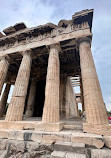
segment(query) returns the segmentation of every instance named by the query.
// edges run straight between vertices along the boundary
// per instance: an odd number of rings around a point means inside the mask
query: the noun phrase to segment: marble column
[[[78,103],[76,102],[77,113],[77,117],[79,117],[79,114]]]
[[[49,56],[47,72],[46,84],[45,93],[45,102],[43,111],[42,122],[45,123],[54,123],[59,122],[59,92],[60,76],[60,72],[59,61],[59,57],[58,52],[59,54],[59,49],[58,45],[54,45],[50,47],[50,51]]]
[[[5,120],[8,121],[21,121],[23,116],[24,107],[26,95],[27,94],[27,90],[29,82],[30,72],[32,60],[31,53],[30,51],[25,51],[24,53],[23,51],[23,56],[22,60],[18,73],[15,84],[14,90],[13,92],[11,101],[8,108]]]
[[[77,115],[76,98],[75,93],[73,89],[72,83],[71,82],[70,77],[67,77],[66,88],[66,117],[67,119],[76,117]]]
[[[6,84],[6,86],[1,99],[0,104],[0,117],[3,117],[4,113],[5,115],[5,110],[6,106],[9,93],[11,85],[12,84]]]
[[[81,100],[82,108],[82,114],[85,110],[84,101],[83,95],[83,91],[82,78],[80,78],[80,90],[81,94],[80,92],[81,96]]]
[[[33,116],[34,106],[35,97],[36,91],[36,82],[34,79],[31,83],[30,87],[28,100],[27,105],[25,116],[28,118],[28,117],[32,117]]]
[[[60,81],[60,93],[59,91],[60,97],[59,101],[60,111],[60,117],[62,118],[66,118],[66,88],[67,76],[63,75],[63,77],[61,74]]]
[[[80,62],[81,70],[82,80],[83,88],[84,100],[86,115],[87,123],[90,124],[97,124],[99,125],[108,124],[108,122],[106,110],[102,95],[102,94],[99,82],[93,59],[91,50],[90,45],[91,40],[90,39],[89,37],[85,37],[78,40],[79,44]]]
[[[3,56],[1,57],[0,58],[0,96],[1,94],[2,88],[5,81],[5,80],[7,73],[9,65],[9,57],[7,56]]]

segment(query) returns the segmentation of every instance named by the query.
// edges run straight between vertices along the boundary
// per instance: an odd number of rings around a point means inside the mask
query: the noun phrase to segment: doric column
[[[28,117],[32,117],[33,116],[34,106],[35,97],[36,91],[36,81],[33,80],[31,83],[30,87],[28,100],[27,105],[25,116],[28,118]]]
[[[69,119],[67,118],[72,118],[77,116],[77,112],[76,101],[75,91],[74,93],[73,87],[71,82],[70,77],[67,77],[66,88],[66,118]]]
[[[79,117],[79,114],[78,103],[76,102],[77,113],[77,117]]]
[[[60,117],[62,118],[66,118],[66,88],[67,76],[63,75],[62,77],[61,75],[60,84],[60,98],[59,102],[60,106]]]
[[[6,84],[6,86],[1,99],[0,104],[0,117],[4,117],[3,116],[5,113],[5,109],[8,97],[11,85],[12,84]]]
[[[59,54],[58,56],[59,50],[59,49],[58,45],[54,45],[50,47],[50,51],[48,63],[47,74],[46,82],[45,95],[45,102],[43,111],[42,122],[45,123],[54,123],[59,122],[59,92],[60,76],[59,59]]]
[[[9,63],[9,57],[7,56],[3,56],[1,57],[0,58],[0,96],[1,94],[2,88],[5,81],[6,76],[7,74]]]
[[[18,73],[15,84],[14,90],[12,96],[12,98],[7,111],[6,118],[5,120],[8,121],[18,121],[22,120],[22,117],[24,109],[25,100],[27,92],[27,89],[29,81],[31,65],[32,60],[31,53],[30,51],[25,51],[23,54],[22,62],[21,63]]]
[[[79,46],[80,60],[81,70],[82,80],[83,88],[84,100],[86,115],[87,123],[92,124],[97,124],[99,125],[108,124],[108,122],[106,110],[103,99],[99,82],[93,59],[90,46],[90,42],[91,42],[90,38],[86,37],[85,38],[81,38],[79,41]]]
[[[85,110],[84,101],[83,95],[83,91],[82,78],[80,76],[80,87],[81,97],[82,109],[82,114]]]
[[[70,80],[70,77],[64,75],[61,77],[60,88],[60,117],[62,118],[66,118],[66,119],[74,117],[78,116],[77,115],[76,99],[75,93],[73,89],[72,84]]]

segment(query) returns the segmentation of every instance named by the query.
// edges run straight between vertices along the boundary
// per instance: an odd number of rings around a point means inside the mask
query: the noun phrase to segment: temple
[[[24,23],[18,23],[3,30],[4,33],[0,33],[0,95],[4,84],[6,84],[4,91],[1,97],[0,106],[0,117],[2,118],[0,122],[0,128],[8,128],[17,129],[21,127],[24,129],[27,123],[27,129],[29,129],[33,126],[36,131],[60,131],[64,129],[64,120],[79,118],[78,107],[78,103],[82,103],[82,112],[85,112],[86,116],[86,120],[83,121],[83,132],[93,133],[105,135],[106,134],[111,135],[111,127],[109,124],[100,86],[94,62],[91,50],[92,32],[92,27],[93,9],[90,10],[85,10],[75,13],[70,20],[60,20],[57,26],[56,24],[49,23],[35,27],[29,28],[28,29]],[[11,85],[14,85],[14,89],[12,95],[11,100],[6,113],[5,119],[3,121],[3,117],[5,113],[6,105]],[[74,91],[75,86],[80,86],[80,93],[77,95]],[[33,118],[39,118],[39,120],[33,122]],[[32,120],[30,122],[24,120]]]

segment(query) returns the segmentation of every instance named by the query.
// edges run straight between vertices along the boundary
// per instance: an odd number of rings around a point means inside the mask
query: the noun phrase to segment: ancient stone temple
[[[2,91],[3,85],[6,84],[6,86],[0,101],[0,117],[3,117],[4,114],[8,96],[11,85],[14,85],[14,89],[12,95],[11,100],[6,113],[5,120],[0,121],[0,127],[11,128],[16,129],[20,126],[24,127],[26,122],[29,129],[33,123],[33,117],[37,117],[42,118],[34,124],[34,129],[40,131],[61,131],[64,127],[64,119],[71,119],[79,117],[78,110],[78,103],[81,102],[82,104],[82,111],[86,113],[86,120],[83,124],[83,131],[93,133],[99,133],[104,135],[104,133],[111,133],[111,127],[109,124],[99,82],[94,63],[91,50],[92,32],[92,26],[93,10],[85,10],[80,12],[75,13],[70,20],[60,20],[57,26],[56,24],[49,23],[28,29],[24,23],[18,23],[3,30],[4,33],[0,33],[0,94]],[[77,85],[80,86],[81,92],[80,94],[75,94],[73,87]],[[28,118],[32,118],[32,122],[28,124],[26,120]]]
[[[70,20],[60,20],[57,26],[56,24],[49,23],[28,29],[24,23],[18,23],[3,30],[3,33],[0,33],[0,93],[1,97],[0,104],[0,158],[10,158],[14,157],[21,158],[35,158],[33,157],[42,158],[73,158],[71,157],[80,158],[111,158],[111,152],[109,148],[111,148],[111,125],[109,124],[100,86],[91,50],[92,32],[92,27],[93,9],[90,10],[85,10],[75,13]],[[79,111],[79,104],[82,103],[82,113],[85,117],[81,118]],[[11,99],[7,108],[7,103],[9,92],[11,95]],[[79,93],[75,92],[76,85],[80,89]],[[108,148],[104,150],[104,144]],[[12,84],[14,88],[12,93]]]

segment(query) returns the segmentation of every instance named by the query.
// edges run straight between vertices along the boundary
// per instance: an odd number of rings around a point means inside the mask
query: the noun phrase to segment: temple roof
[[[13,35],[19,34],[25,32],[31,31],[36,29],[37,32],[38,30],[38,33],[45,32],[45,30],[48,31],[46,30],[50,30],[58,28],[58,26],[52,23],[48,23],[43,25],[40,25],[36,27],[28,28],[26,26],[23,22],[19,22],[21,23],[18,23],[13,26],[11,26],[3,30],[3,32],[6,34],[4,36],[0,36],[1,37],[5,37],[3,38],[7,37],[11,37]],[[1,31],[0,34],[2,34]]]
[[[93,9],[88,10],[89,9],[85,10],[82,11],[78,12],[77,12],[73,15],[71,20],[66,20],[64,19],[59,21],[58,25],[52,24],[54,23],[49,23],[42,25],[36,26],[38,27],[27,28],[27,27],[23,22],[17,23],[13,26],[11,26],[3,30],[3,31],[5,34],[4,36],[0,31],[0,38],[10,37],[10,35],[16,35],[16,33],[19,34],[24,32],[24,33],[28,31],[36,30],[36,34],[38,31],[38,34],[43,33],[44,33],[53,29],[59,28],[61,27],[65,28],[70,24],[79,24],[85,21],[89,21],[88,22],[90,26],[91,29],[92,27],[92,21],[93,13]]]
[[[74,24],[80,24],[86,21],[87,21],[90,27],[90,30],[92,30],[92,25],[93,11],[95,10],[91,9],[90,10],[88,9],[84,10],[83,10],[79,12],[76,12],[72,17],[72,21],[73,19]]]
[[[61,75],[62,74],[73,75],[79,75],[80,73],[80,68],[79,55],[76,42],[78,38],[85,36],[92,36],[91,27],[92,29],[92,24],[93,10],[83,10],[85,11],[78,12],[74,14],[70,20],[60,20],[58,24],[59,25],[56,25],[52,23],[48,23],[44,25],[40,25],[36,27],[29,28],[28,29],[24,23],[18,23],[3,30],[3,32],[6,34],[0,33],[0,50],[1,56],[5,54],[9,56],[11,60],[11,63],[9,67],[9,71],[15,75],[17,75],[18,71],[22,58],[21,51],[25,51],[30,49],[33,53],[33,58],[32,69],[34,70],[31,75],[32,77],[36,76],[38,69],[44,69],[42,70],[46,72],[47,64],[48,64],[49,46],[55,43],[59,43],[60,45],[61,50],[59,54]],[[46,76],[46,74],[42,75]],[[40,77],[43,78],[43,76]]]
[[[3,30],[3,32],[7,35],[14,33],[18,31],[23,30],[27,27],[26,26],[23,22],[19,23],[18,23],[13,26],[11,26]]]

